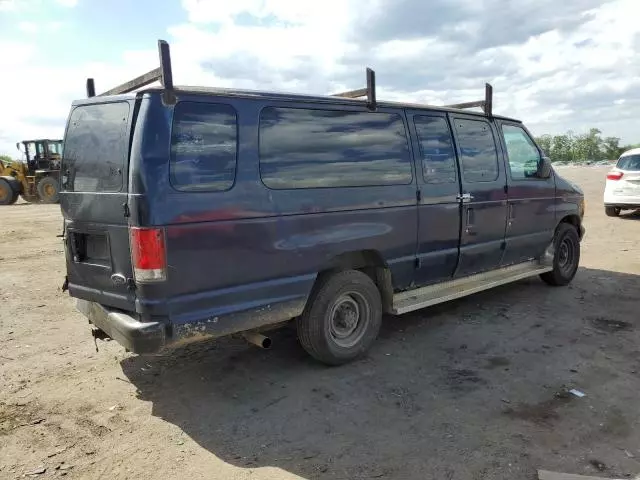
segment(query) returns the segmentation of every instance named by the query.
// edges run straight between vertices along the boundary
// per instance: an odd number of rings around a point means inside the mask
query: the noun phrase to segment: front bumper
[[[141,322],[127,313],[117,310],[112,310],[94,302],[83,300],[77,300],[77,309],[86,316],[91,324],[103,331],[110,337],[128,350],[138,354],[155,353],[163,349],[166,342],[166,328],[164,324],[157,322]]]

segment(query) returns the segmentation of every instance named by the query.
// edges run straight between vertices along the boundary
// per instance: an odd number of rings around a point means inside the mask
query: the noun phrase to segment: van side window
[[[448,183],[452,183],[456,181],[456,162],[454,149],[450,129],[446,119],[443,117],[421,116],[415,116],[414,121],[420,146],[422,158],[422,169],[424,181],[431,184]]]
[[[235,111],[230,105],[191,102],[178,102],[174,111],[171,144],[170,177],[171,184],[175,189],[183,191],[223,191],[231,188],[235,180],[237,144],[237,120]]]
[[[481,120],[455,119],[455,126],[460,155],[461,165],[465,181],[473,183],[495,181],[499,175],[498,158],[496,150],[495,142],[489,122]]]
[[[271,189],[286,189],[411,184],[413,176],[406,129],[402,119],[398,114],[267,107],[260,114],[260,173],[264,184]]]
[[[540,154],[537,148],[525,131],[521,127],[513,125],[503,124],[502,131],[507,151],[511,176],[512,179],[517,180],[532,178],[537,178],[537,174],[538,164],[540,160]]]

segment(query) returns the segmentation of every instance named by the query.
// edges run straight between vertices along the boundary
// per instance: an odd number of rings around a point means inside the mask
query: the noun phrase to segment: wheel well
[[[560,222],[560,223],[564,223],[571,224],[576,230],[579,236],[581,236],[581,228],[580,230],[581,223],[580,216],[573,214],[564,217]]]
[[[363,269],[369,267],[373,267],[386,268],[386,263],[378,251],[374,250],[364,250],[360,251],[348,252],[339,255],[333,258],[329,261],[327,267],[323,270],[335,270],[358,269]]]
[[[319,273],[315,284],[318,285],[328,276],[339,271],[350,270],[358,270],[368,275],[374,282],[380,291],[383,305],[383,311],[387,312],[391,309],[393,298],[393,285],[390,271],[380,252],[373,250],[363,250],[359,251],[346,252],[332,258]]]

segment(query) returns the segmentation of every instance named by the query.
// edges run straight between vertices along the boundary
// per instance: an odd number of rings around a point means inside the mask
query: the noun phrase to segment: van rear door
[[[65,242],[69,293],[73,296],[124,310],[133,310],[135,303],[134,291],[131,287],[132,272],[129,242],[127,210],[128,198],[128,158],[135,104],[131,97],[113,97],[101,103],[92,99],[73,106],[69,118],[64,140],[64,150],[62,164],[61,206],[66,232]]]

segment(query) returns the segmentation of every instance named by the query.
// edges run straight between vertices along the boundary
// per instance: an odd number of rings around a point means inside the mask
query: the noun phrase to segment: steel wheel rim
[[[45,194],[49,197],[53,196],[55,194],[55,190],[53,186],[49,184],[46,184],[44,190],[45,190]]]
[[[357,344],[363,336],[370,318],[370,309],[365,299],[360,293],[354,292],[349,292],[339,297],[333,305],[330,311],[330,331],[331,337],[336,344],[344,348],[350,348]]]
[[[558,251],[558,266],[561,271],[565,274],[571,273],[575,262],[575,257],[576,251],[574,243],[568,238],[564,238],[562,242],[560,243]]]

